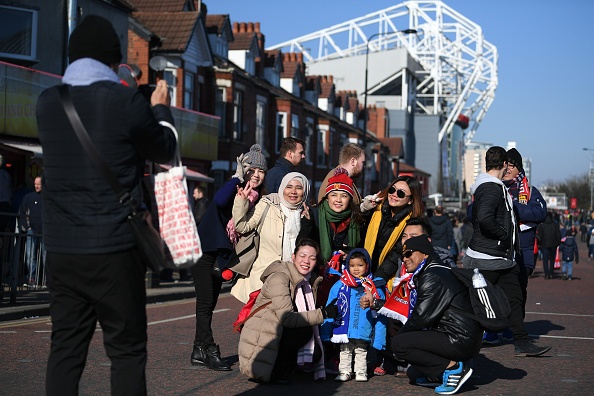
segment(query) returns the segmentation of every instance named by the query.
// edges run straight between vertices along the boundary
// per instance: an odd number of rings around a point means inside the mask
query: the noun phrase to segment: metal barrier
[[[18,215],[10,213],[0,213],[0,215],[7,217],[15,217],[8,222],[10,230],[14,228],[15,232],[0,232],[0,258],[1,262],[0,275],[0,300],[4,300],[4,295],[8,292],[11,304],[15,304],[17,295],[26,291],[35,290],[41,290],[46,287],[45,264],[45,253],[42,235],[29,233],[20,233],[15,225]]]

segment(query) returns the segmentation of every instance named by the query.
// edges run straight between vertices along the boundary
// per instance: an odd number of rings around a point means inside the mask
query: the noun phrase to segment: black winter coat
[[[416,304],[408,320],[400,330],[401,333],[426,329],[447,333],[451,343],[466,353],[471,357],[480,351],[482,340],[482,331],[480,325],[473,319],[463,314],[463,311],[474,315],[467,287],[463,285],[449,269],[444,267],[437,255],[432,255],[427,259],[429,264],[418,274],[414,277],[413,281],[417,290],[417,299]]]
[[[469,246],[472,250],[497,257],[513,259],[515,250],[520,246],[514,246],[514,235],[517,231],[512,221],[513,208],[510,207],[506,199],[508,194],[504,185],[493,182],[484,182],[478,186],[474,192],[474,201],[472,207],[472,216],[473,234]],[[520,245],[516,233],[515,245]]]
[[[56,86],[46,89],[40,96],[37,103],[37,120],[44,158],[43,197],[43,235],[46,251],[69,254],[107,254],[131,249],[136,243],[126,219],[131,209],[119,203],[118,198],[80,144],[67,118]],[[129,191],[135,202],[140,203],[142,199],[140,180],[144,172],[145,159],[164,164],[172,158],[176,145],[176,139],[172,131],[157,122],[161,120],[174,123],[168,106],[159,105],[151,107],[139,91],[111,81],[101,81],[85,86],[71,86],[70,92],[77,111],[97,150],[124,188]]]
[[[552,216],[547,216],[544,223],[539,224],[537,228],[537,232],[539,243],[540,248],[555,248],[559,246],[561,238],[561,234],[560,229],[558,224],[554,222]]]

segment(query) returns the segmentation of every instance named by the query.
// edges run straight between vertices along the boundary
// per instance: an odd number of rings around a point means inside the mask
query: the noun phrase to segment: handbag
[[[236,273],[245,277],[247,277],[252,267],[258,256],[260,243],[260,237],[261,229],[270,205],[266,205],[257,227],[244,235],[241,235],[235,247],[235,252],[230,259],[227,268]]]
[[[186,167],[181,165],[181,155],[179,145],[177,145],[176,154],[173,161],[173,165],[168,171],[158,173],[152,176],[154,184],[154,194],[159,223],[159,232],[165,244],[165,255],[167,267],[181,269],[185,269],[191,267],[200,259],[203,254],[199,235],[194,217],[188,201],[188,189],[185,175]],[[177,132],[172,124],[162,121],[161,125],[169,127],[174,133],[177,140]]]
[[[165,265],[163,242],[159,233],[154,227],[152,223],[150,213],[145,209],[140,207],[132,198],[115,177],[103,159],[98,153],[75,108],[66,85],[61,85],[58,89],[67,116],[82,146],[89,157],[97,167],[102,175],[116,194],[120,203],[130,209],[127,219],[136,241],[138,250],[141,258],[152,271],[160,272]]]

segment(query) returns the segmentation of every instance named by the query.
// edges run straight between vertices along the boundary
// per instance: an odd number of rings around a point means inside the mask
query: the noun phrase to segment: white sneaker
[[[356,375],[355,380],[358,382],[367,382],[368,380],[367,373],[363,372],[357,372]]]
[[[352,379],[351,374],[352,373],[343,373],[345,372],[341,373],[335,378],[336,383],[337,382],[346,382]]]

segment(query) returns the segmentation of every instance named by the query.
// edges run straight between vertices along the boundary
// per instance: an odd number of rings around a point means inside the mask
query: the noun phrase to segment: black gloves
[[[322,312],[324,319],[336,319],[338,316],[338,308],[336,304],[337,299],[334,299],[329,305],[320,308]]]
[[[529,279],[534,271],[534,268],[526,267],[525,269],[526,271],[527,276]]]

